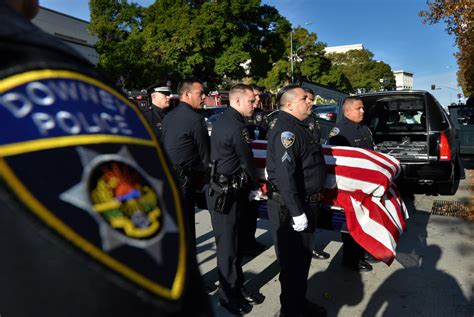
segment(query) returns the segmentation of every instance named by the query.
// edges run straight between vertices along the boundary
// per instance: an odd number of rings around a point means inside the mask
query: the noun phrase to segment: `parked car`
[[[332,104],[330,105],[318,105],[313,107],[312,112],[316,117],[317,118],[328,121],[335,122],[337,118],[339,107],[337,104]]]
[[[449,106],[449,109],[451,120],[458,131],[460,147],[460,154],[474,154],[474,106],[460,105]]]
[[[202,113],[204,117],[208,131],[209,136],[210,136],[212,131],[212,127],[214,123],[219,117],[227,108],[228,107],[215,107],[211,108],[206,108],[202,110]]]
[[[357,95],[364,101],[365,113],[364,121],[372,131],[375,143],[378,151],[392,155],[402,163],[402,173],[398,180],[405,182],[414,182],[420,184],[433,185],[439,194],[455,195],[459,181],[464,171],[460,162],[460,149],[457,131],[450,118],[436,99],[429,93],[425,91],[386,91],[374,93]]]

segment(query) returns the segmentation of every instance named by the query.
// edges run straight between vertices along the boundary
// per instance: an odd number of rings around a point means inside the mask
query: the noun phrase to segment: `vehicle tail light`
[[[450,147],[449,143],[448,138],[445,133],[446,132],[441,132],[440,136],[439,147],[439,160],[442,161],[450,161],[451,159],[451,154]]]
[[[329,119],[335,119],[336,117],[336,113],[331,112],[327,113],[328,120]]]

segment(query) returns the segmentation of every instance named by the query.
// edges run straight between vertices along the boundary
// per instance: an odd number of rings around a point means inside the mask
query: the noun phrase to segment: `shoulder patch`
[[[169,167],[152,131],[137,107],[114,89],[97,80],[86,75],[70,71],[56,70],[35,70],[0,79],[0,117],[5,128],[0,134],[0,173],[8,186],[33,215],[64,239],[119,275],[161,298],[175,300],[180,299],[185,288],[186,264],[186,248],[183,217],[177,184],[170,175]],[[148,265],[140,265],[140,259],[146,259]]]
[[[262,121],[263,119],[263,115],[259,113],[260,114],[257,114],[255,118],[258,123]]]
[[[276,123],[278,118],[273,119],[275,120],[270,121],[269,125],[269,129],[273,129],[273,127],[274,127]]]
[[[329,133],[329,138],[332,137],[333,137],[339,134],[340,133],[340,129],[337,127],[333,127]]]
[[[245,142],[249,144],[251,143],[251,142],[250,134],[247,128],[244,128],[242,131],[242,136]]]
[[[285,131],[281,133],[281,142],[285,148],[288,148],[292,146],[295,140],[295,134],[289,131]]]

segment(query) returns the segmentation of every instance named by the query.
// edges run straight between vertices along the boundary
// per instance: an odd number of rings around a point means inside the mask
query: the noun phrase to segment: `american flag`
[[[389,265],[394,261],[397,242],[400,236],[406,229],[405,221],[408,217],[407,209],[394,182],[395,178],[400,174],[401,170],[399,161],[389,155],[370,150],[348,147],[324,145],[323,151],[328,174],[324,195],[324,203],[334,206],[342,207],[345,213],[347,228],[352,237],[366,250],[373,256]],[[266,141],[253,141],[252,147],[260,179],[265,179]]]

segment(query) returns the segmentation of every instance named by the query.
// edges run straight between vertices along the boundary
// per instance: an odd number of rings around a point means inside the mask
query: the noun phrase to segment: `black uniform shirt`
[[[314,139],[319,143],[320,143],[321,134],[320,129],[320,127],[318,122],[311,114],[305,121],[305,122],[308,126],[309,129],[313,135]]]
[[[148,122],[152,128],[158,140],[159,139],[160,141],[162,134],[162,122],[164,118],[167,113],[167,109],[162,109],[155,106],[150,106],[152,107],[148,111],[144,111],[143,113],[147,119]]]
[[[174,166],[180,166],[184,168],[196,167],[201,162],[206,169],[209,164],[209,138],[207,128],[202,115],[197,112],[189,105],[181,101],[178,106],[167,114],[162,123],[162,140],[165,150]]]
[[[220,174],[229,175],[233,175],[239,172],[243,169],[247,174],[253,180],[256,174],[255,164],[251,147],[251,142],[246,122],[240,113],[230,106],[214,124],[211,139],[211,159],[217,161],[217,167],[216,172]]]
[[[375,146],[370,129],[366,125],[354,122],[343,116],[342,120],[331,130],[329,134],[329,138],[328,142],[332,145],[349,146],[368,149],[373,150]]]
[[[321,145],[316,141],[307,124],[299,120],[293,116],[281,110],[278,115],[278,119],[273,127],[269,132],[267,155],[267,166],[268,178],[277,188],[290,212],[291,217],[298,216],[305,212],[304,201],[307,195],[311,195],[319,192],[323,189],[326,179],[326,172],[324,158]]]

